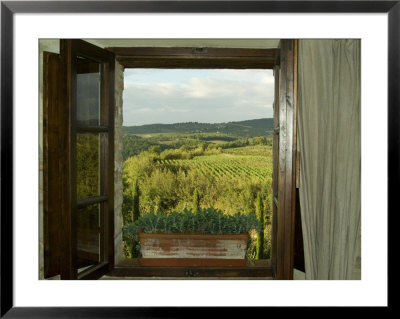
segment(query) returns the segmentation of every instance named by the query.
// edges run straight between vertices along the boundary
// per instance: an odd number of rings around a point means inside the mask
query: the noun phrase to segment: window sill
[[[183,279],[181,278],[190,279],[258,279],[264,280],[273,279],[272,270],[269,259],[261,260],[247,260],[246,266],[222,267],[147,267],[139,265],[138,259],[125,259],[115,266],[110,274],[101,278],[105,280],[110,279]]]

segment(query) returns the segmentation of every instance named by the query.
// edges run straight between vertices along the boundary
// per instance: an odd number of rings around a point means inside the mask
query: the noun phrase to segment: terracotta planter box
[[[140,264],[144,266],[166,266],[170,267],[189,266],[241,266],[245,265],[246,261],[245,255],[247,250],[248,234],[219,235],[205,234],[153,234],[139,233],[139,239],[141,247],[142,258],[139,259]]]

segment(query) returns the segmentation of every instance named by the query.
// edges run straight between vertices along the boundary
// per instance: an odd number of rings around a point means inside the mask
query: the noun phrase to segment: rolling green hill
[[[240,138],[263,136],[271,136],[273,131],[273,118],[264,118],[262,119],[258,119],[242,121],[210,124],[212,123],[204,123],[192,122],[168,124],[153,124],[138,126],[123,126],[123,132],[130,134],[173,133],[217,133],[226,134]]]

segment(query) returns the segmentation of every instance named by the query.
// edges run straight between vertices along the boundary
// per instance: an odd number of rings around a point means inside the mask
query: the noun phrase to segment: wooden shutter
[[[61,55],[44,52],[43,95],[43,115],[44,187],[44,222],[43,226],[44,246],[44,274],[45,278],[60,274],[62,279],[95,279],[110,271],[114,265],[114,131],[114,54],[81,40],[60,40]],[[88,185],[82,191],[81,185]]]
[[[63,115],[59,108],[60,90],[60,76],[61,62],[59,54],[44,52],[43,55],[43,205],[44,209],[43,214],[43,233],[44,255],[44,278],[60,275],[61,246],[61,213],[63,198],[62,186],[63,180],[63,173],[65,170],[65,162],[62,153],[65,146],[61,141],[62,121]]]
[[[66,156],[68,163],[65,206],[62,211],[64,261],[61,265],[61,279],[95,279],[112,270],[114,263],[114,134],[114,71],[115,57],[113,53],[81,40],[61,40],[60,45],[64,86],[62,102],[68,113],[68,119]]]

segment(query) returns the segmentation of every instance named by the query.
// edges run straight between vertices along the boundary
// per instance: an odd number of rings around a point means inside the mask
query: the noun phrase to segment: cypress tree
[[[132,186],[132,217],[131,215],[132,222],[136,221],[139,217],[139,199],[140,193],[139,188],[138,181],[136,178]],[[130,254],[129,258],[134,258],[139,257],[138,251],[135,248],[137,244],[137,243],[134,239],[130,239],[132,240],[129,240],[129,244],[127,241],[127,248]]]
[[[139,215],[139,189],[138,180],[136,179],[133,185],[132,196],[132,222],[136,221],[138,219]]]
[[[257,195],[255,206],[256,214],[257,218],[262,224],[262,228],[261,232],[257,233],[256,254],[256,259],[262,259],[263,257],[264,243],[264,215],[262,201],[261,195],[259,192]]]
[[[198,191],[196,187],[193,194],[193,212],[196,214],[199,210],[200,209],[199,204],[200,201]]]

